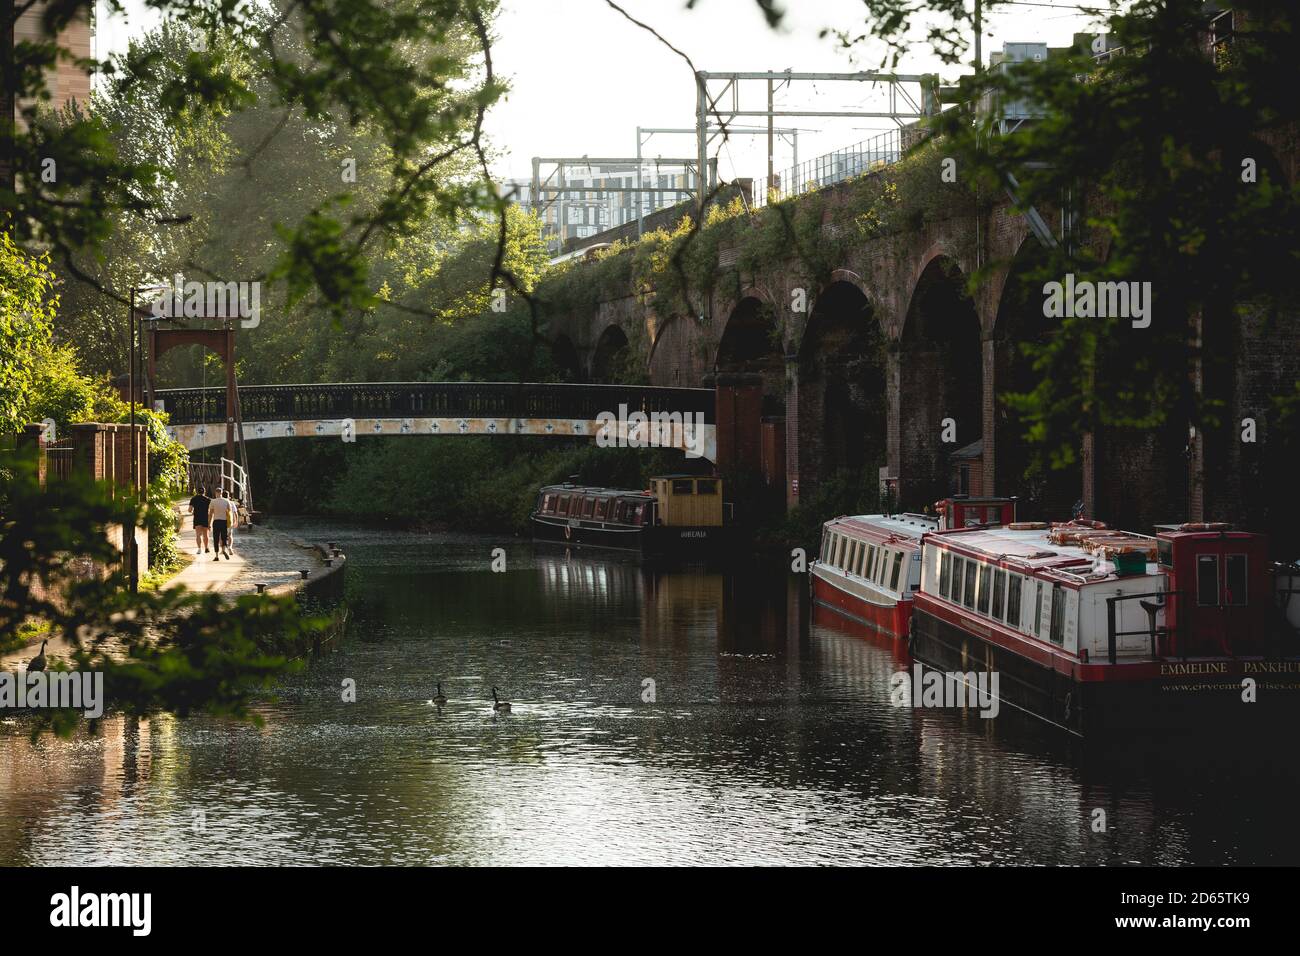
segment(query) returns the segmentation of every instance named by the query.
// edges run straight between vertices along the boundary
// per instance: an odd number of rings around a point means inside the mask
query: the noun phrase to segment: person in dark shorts
[[[229,529],[233,520],[234,503],[225,497],[224,489],[218,489],[216,498],[211,501],[209,511],[213,537],[213,547],[216,552],[214,560],[219,560],[224,554],[225,558],[230,558],[229,545]]]
[[[190,512],[193,517],[193,523],[197,549],[196,553],[200,554],[209,552],[209,508],[211,501],[204,488],[199,488],[189,503]]]

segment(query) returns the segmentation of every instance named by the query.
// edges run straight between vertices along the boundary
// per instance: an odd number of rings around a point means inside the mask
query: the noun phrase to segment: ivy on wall
[[[897,254],[917,232],[933,222],[971,216],[983,211],[974,193],[960,182],[944,182],[942,142],[928,139],[898,162],[819,190],[811,183],[809,192],[752,210],[741,196],[709,206],[701,227],[686,215],[671,229],[661,227],[635,240],[616,242],[585,260],[573,260],[556,267],[543,278],[535,293],[548,319],[593,319],[600,303],[635,296],[663,322],[687,315],[700,322],[708,321],[708,303],[716,292],[737,299],[748,278],[777,272],[813,291],[824,286],[855,250],[870,242],[886,241]],[[800,330],[786,328],[789,310],[779,309],[776,332],[783,338]],[[628,336],[643,363],[648,357],[649,342]],[[718,265],[723,250],[736,253],[727,267]]]

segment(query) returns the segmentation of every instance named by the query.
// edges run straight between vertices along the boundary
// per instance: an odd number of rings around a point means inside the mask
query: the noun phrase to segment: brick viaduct
[[[873,240],[853,250],[820,288],[809,289],[806,313],[792,314],[793,290],[802,283],[797,266],[717,284],[738,291],[714,293],[704,305],[704,316],[663,319],[642,298],[632,295],[597,303],[589,315],[553,321],[548,331],[557,360],[577,377],[603,378],[613,355],[631,342],[652,385],[706,385],[712,373],[747,372],[761,376],[765,426],[784,450],[784,474],[768,477],[784,484],[787,506],[796,504],[836,470],[880,466],[903,508],[915,509],[949,491],[965,464],[970,494],[1015,494],[1024,499],[1022,514],[1065,518],[1073,501],[1083,499],[1087,513],[1143,531],[1156,521],[1227,519],[1250,523],[1250,485],[1266,461],[1266,435],[1256,447],[1239,442],[1242,417],[1257,418],[1263,436],[1274,396],[1289,390],[1300,375],[1300,334],[1293,316],[1278,326],[1257,315],[1244,318],[1228,378],[1218,389],[1227,400],[1224,434],[1189,437],[1187,423],[1173,423],[1158,431],[1084,436],[1075,466],[1032,484],[1024,478],[1027,459],[1020,423],[998,396],[1031,387],[1033,378],[1018,344],[1051,335],[1040,296],[1030,296],[1010,277],[1033,261],[1038,245],[1025,220],[1004,201],[977,215],[974,210],[932,223],[908,236]],[[966,276],[985,262],[1007,262],[970,298],[963,293]],[[823,229],[834,229],[843,189],[827,187]]]

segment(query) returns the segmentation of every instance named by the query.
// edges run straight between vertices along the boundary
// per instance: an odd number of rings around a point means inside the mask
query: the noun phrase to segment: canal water
[[[523,540],[380,531],[305,521],[281,523],[314,540],[336,540],[347,552],[352,623],[345,642],[259,702],[261,728],[210,718],[105,721],[97,733],[32,741],[20,719],[0,724],[0,864],[858,864],[1300,864],[1300,840],[1294,825],[1295,747],[1289,728],[1247,749],[1217,740],[1086,749],[1004,710],[994,721],[958,711],[915,710],[891,704],[891,675],[907,666],[904,648],[841,628],[808,611],[807,580],[783,566],[652,570],[618,558],[535,547]],[[494,684],[514,712],[494,719],[490,696]],[[449,702],[441,715],[429,702],[439,680]],[[497,548],[504,552],[505,571],[490,569]]]

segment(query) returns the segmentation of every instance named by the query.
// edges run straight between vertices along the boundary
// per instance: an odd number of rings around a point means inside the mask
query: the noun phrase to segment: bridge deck
[[[580,384],[504,383],[414,383],[351,383],[239,386],[239,401],[244,422],[366,418],[474,418],[595,420],[602,412],[618,415],[622,405],[628,412],[702,414],[705,424],[715,424],[715,393],[712,389]],[[227,416],[224,388],[161,389],[155,393],[174,425],[225,423]]]

